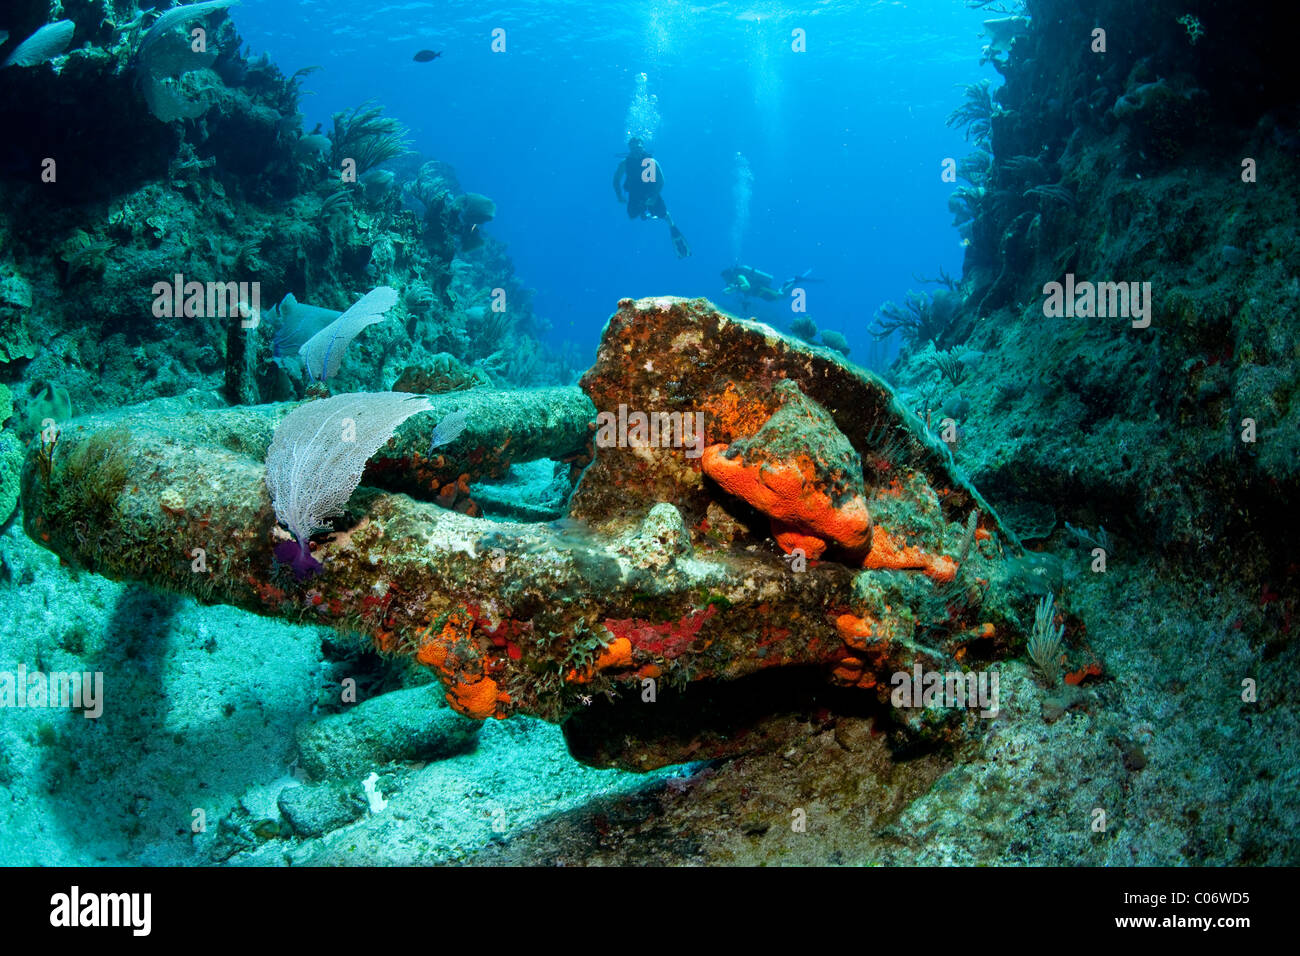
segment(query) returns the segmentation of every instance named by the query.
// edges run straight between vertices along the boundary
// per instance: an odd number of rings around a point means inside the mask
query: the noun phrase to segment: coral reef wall
[[[268,58],[248,55],[224,8],[154,30],[160,18],[123,0],[106,3],[63,3],[61,15],[75,24],[66,52],[39,64],[0,70],[0,374],[13,396],[13,428],[25,443],[35,435],[40,422],[200,388],[246,403],[301,397],[307,384],[296,370],[274,360],[279,329],[273,308],[287,293],[314,306],[342,312],[377,285],[396,288],[399,303],[349,351],[336,383],[339,390],[390,388],[408,367],[472,382],[523,385],[576,380],[575,365],[538,343],[547,324],[532,312],[531,293],[517,279],[503,245],[480,229],[495,209],[486,197],[461,194],[451,169],[411,154],[400,123],[368,105],[338,115],[330,132],[305,130],[298,103],[307,70],[287,77]],[[263,321],[240,342],[227,308],[176,315],[164,308],[157,284],[181,282],[234,283],[256,291]],[[49,3],[8,4],[3,57],[50,18]],[[431,167],[439,168],[439,203],[430,207],[428,187]],[[193,28],[204,30],[201,52],[190,48]]]
[[[991,94],[974,87],[962,116],[985,149],[961,163],[965,179],[952,204],[968,242],[959,307],[936,321],[938,299],[908,316],[912,341],[896,371],[933,409],[961,424],[956,457],[994,503],[1025,498],[1041,529],[1064,521],[1100,525],[1202,564],[1207,572],[1264,580],[1282,577],[1289,559],[1276,514],[1300,489],[1300,381],[1293,322],[1300,295],[1300,253],[1294,242],[1299,177],[1300,117],[1290,38],[1275,25],[1271,7],[1226,3],[1028,0],[1028,19],[1006,53],[992,58],[1006,82]],[[1149,283],[1149,327],[1134,316],[1046,315],[1048,284]]]

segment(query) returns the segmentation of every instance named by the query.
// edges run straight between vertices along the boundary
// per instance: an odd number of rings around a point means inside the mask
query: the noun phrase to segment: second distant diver
[[[755,298],[765,301],[777,301],[788,295],[800,281],[817,281],[809,279],[811,270],[807,270],[801,274],[789,279],[778,288],[772,275],[749,266],[737,265],[722,271],[721,275],[725,282],[724,292],[741,296],[747,306],[748,300]]]
[[[628,154],[614,171],[613,186],[618,202],[623,203],[625,191],[628,218],[641,218],[662,219],[668,224],[673,248],[678,258],[684,258],[690,255],[690,249],[684,237],[671,218],[661,195],[664,183],[661,166],[638,137],[630,137],[628,144]]]

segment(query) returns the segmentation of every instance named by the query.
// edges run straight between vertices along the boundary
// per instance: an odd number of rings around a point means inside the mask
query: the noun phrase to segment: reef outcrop
[[[213,408],[213,398],[172,399],[66,422],[55,443],[34,443],[22,474],[26,533],[73,564],[263,613],[359,631],[385,653],[405,656],[439,675],[451,706],[474,719],[529,714],[563,722],[574,754],[594,764],[643,769],[762,747],[762,720],[803,705],[877,711],[899,741],[953,740],[975,712],[963,706],[888,706],[896,673],[960,671],[1003,655],[1017,639],[1022,608],[1006,582],[1018,544],[937,443],[883,382],[832,352],[786,338],[765,325],[731,318],[702,300],[659,298],[621,301],[581,387],[507,391],[481,389],[430,396],[435,410],[408,421],[376,457],[331,534],[315,536],[325,573],[299,583],[272,559],[280,532],[266,491],[264,458],[276,422],[291,405]],[[547,524],[496,521],[440,506],[443,478],[457,470],[473,481],[537,457],[585,465],[566,520]],[[719,460],[800,470],[799,514],[751,494]],[[424,455],[437,420],[470,404],[469,428],[433,462]]]
[[[962,162],[966,180],[952,198],[967,245],[958,309],[938,309],[941,292],[924,318],[907,317],[912,343],[890,379],[931,407],[959,403],[965,438],[955,456],[992,501],[1057,512],[1056,525],[1102,525],[1134,547],[1154,547],[1219,579],[1272,586],[1293,576],[1290,537],[1275,515],[1300,495],[1300,362],[1293,346],[1299,258],[1294,238],[1297,194],[1300,122],[1289,67],[1294,45],[1269,10],[1222,3],[1029,0],[1027,23],[995,64],[1007,82],[973,86],[956,114],[981,149]],[[1065,313],[1051,307],[1051,289],[1079,290]]]

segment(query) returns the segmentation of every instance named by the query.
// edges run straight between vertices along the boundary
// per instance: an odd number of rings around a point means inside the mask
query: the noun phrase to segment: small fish
[[[441,56],[441,52],[428,50],[426,49],[416,53],[412,59],[416,62],[429,62]]]
[[[451,443],[463,432],[467,424],[468,411],[458,410],[447,414],[435,427],[427,457],[432,457],[435,449]]]

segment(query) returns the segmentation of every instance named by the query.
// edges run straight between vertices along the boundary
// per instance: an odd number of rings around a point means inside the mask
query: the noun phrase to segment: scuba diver
[[[789,279],[778,288],[774,287],[774,276],[749,266],[737,265],[722,271],[721,276],[727,283],[723,292],[740,295],[746,308],[751,297],[767,301],[776,301],[788,296],[797,284],[804,281],[821,281],[810,278],[811,269]]]
[[[624,203],[623,191],[627,192],[626,204],[629,218],[643,218],[662,219],[667,222],[674,250],[678,258],[685,258],[691,254],[684,237],[671,218],[661,195],[663,184],[662,167],[644,147],[640,138],[634,136],[629,139],[627,156],[615,170],[613,185],[617,200]]]

